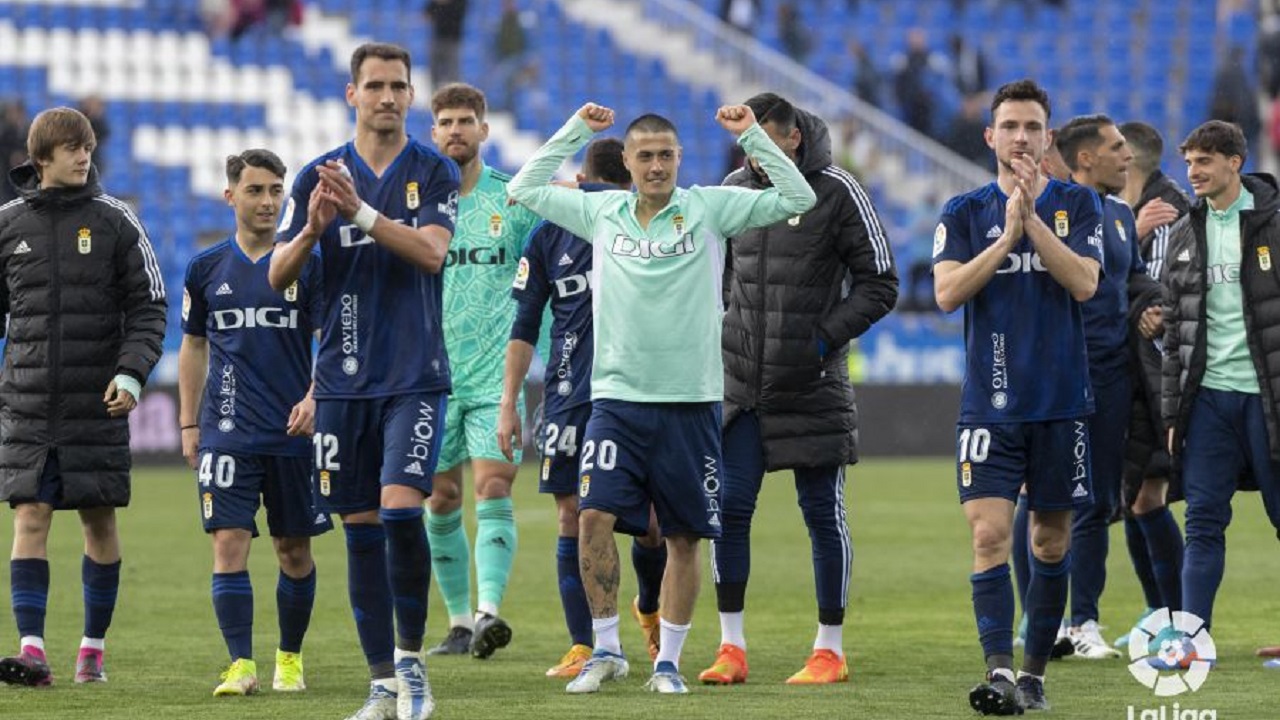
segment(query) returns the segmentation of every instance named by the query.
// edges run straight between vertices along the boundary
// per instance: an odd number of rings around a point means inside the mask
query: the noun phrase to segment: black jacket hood
[[[9,175],[10,182],[24,200],[33,207],[64,207],[79,204],[103,193],[96,167],[91,164],[86,184],[82,186],[42,189],[38,172],[33,162],[29,161],[10,170]]]
[[[796,164],[802,175],[807,176],[819,172],[832,164],[832,151],[830,134],[826,124],[820,117],[796,107],[797,125],[801,133],[801,143],[797,151]],[[763,187],[771,185],[767,177],[755,170],[749,162],[745,165],[750,181],[750,186]]]

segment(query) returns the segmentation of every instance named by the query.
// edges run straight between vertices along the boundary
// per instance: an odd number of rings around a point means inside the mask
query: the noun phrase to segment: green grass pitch
[[[984,671],[969,601],[969,542],[947,460],[878,461],[862,462],[851,471],[848,503],[856,558],[845,634],[852,676],[848,685],[792,688],[781,682],[801,666],[810,649],[816,623],[808,545],[789,473],[767,479],[756,516],[747,620],[751,676],[745,687],[694,687],[687,697],[653,697],[640,689],[649,667],[638,629],[624,617],[623,637],[633,663],[633,675],[593,696],[570,696],[543,673],[568,646],[554,578],[555,515],[551,498],[537,495],[533,466],[526,466],[515,488],[520,548],[503,612],[515,630],[513,644],[488,661],[452,657],[428,664],[440,718],[772,719],[777,718],[968,718],[967,691]],[[367,678],[347,602],[344,546],[340,531],[318,538],[319,594],[305,649],[308,691],[297,696],[264,692],[250,698],[212,698],[211,691],[227,660],[209,600],[210,549],[200,528],[193,474],[183,469],[146,469],[135,473],[134,505],[120,515],[125,559],[120,600],[108,641],[106,686],[77,686],[69,681],[81,628],[80,535],[74,514],[57,514],[51,539],[52,579],[46,640],[57,683],[46,691],[0,687],[0,719],[343,718],[358,706],[367,691]],[[1131,677],[1123,661],[1069,661],[1051,663],[1047,688],[1054,718],[1142,720],[1142,711],[1169,706],[1160,720],[1175,720],[1174,709],[1216,710],[1216,718],[1275,719],[1280,671],[1265,671],[1251,653],[1258,644],[1280,644],[1280,552],[1255,493],[1237,496],[1235,521],[1229,532],[1228,571],[1219,596],[1215,629],[1220,664],[1199,692],[1161,701]],[[274,558],[264,537],[250,559],[256,594],[256,652],[263,686],[269,689],[275,641]],[[1141,605],[1119,528],[1113,528],[1108,588],[1101,609],[1108,637],[1127,629]],[[690,681],[712,660],[719,636],[709,570],[704,572],[703,591],[681,665]],[[17,641],[7,603],[8,565],[0,566],[0,650],[11,652]],[[437,640],[446,629],[442,604],[433,588],[428,641]],[[624,550],[623,605],[635,590]],[[0,545],[10,546],[11,513],[0,524]]]

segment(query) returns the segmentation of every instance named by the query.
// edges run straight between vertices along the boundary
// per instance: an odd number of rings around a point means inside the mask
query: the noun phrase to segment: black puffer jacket
[[[123,202],[102,193],[94,171],[84,187],[42,190],[32,165],[15,167],[10,176],[21,197],[0,209],[0,310],[9,320],[0,384],[0,501],[34,499],[49,449],[57,449],[63,485],[58,507],[75,508],[127,506],[130,498],[128,417],[109,418],[102,396],[115,375],[124,373],[144,382],[161,355],[166,319],[166,298],[159,264],[141,224]]]
[[[847,345],[892,309],[896,302],[898,282],[889,242],[868,196],[851,174],[833,165],[828,130],[819,118],[798,110],[802,141],[796,162],[818,197],[816,206],[804,215],[730,238],[725,287],[728,301],[722,344],[725,369],[725,424],[745,410],[755,410],[760,420],[766,469],[831,466],[857,462],[857,414],[847,368]],[[725,185],[761,188],[769,181],[748,166],[728,176]],[[819,358],[819,338],[826,345],[826,355]]]
[[[1138,405],[1143,412],[1132,417],[1131,423],[1146,422],[1151,426],[1143,432],[1130,432],[1132,437],[1154,437],[1160,439],[1158,443],[1163,448],[1164,427],[1161,417],[1161,405],[1162,363],[1159,337],[1153,340],[1145,339],[1137,329],[1138,318],[1146,308],[1156,303],[1163,304],[1162,284],[1153,289],[1143,288],[1143,295],[1130,295],[1129,324],[1130,365],[1133,370],[1134,393],[1142,393],[1144,398]],[[1180,218],[1189,212],[1190,203],[1184,191],[1170,178],[1157,169],[1147,180],[1133,211],[1136,217],[1148,203],[1158,198],[1176,208]],[[1140,252],[1152,278],[1159,282],[1165,266],[1168,242],[1175,222],[1156,227],[1139,239]],[[1151,452],[1158,452],[1161,448],[1144,448],[1135,457],[1149,457]],[[1137,468],[1136,472],[1145,472],[1146,468]]]
[[[1171,232],[1162,280],[1168,291],[1164,309],[1165,332],[1162,371],[1162,418],[1165,426],[1175,428],[1175,449],[1183,443],[1191,409],[1206,368],[1206,283],[1207,279],[1206,204],[1202,199],[1193,205],[1189,214],[1178,221]],[[1269,175],[1247,175],[1243,177],[1244,186],[1253,194],[1255,209],[1241,212],[1242,257],[1240,272],[1247,340],[1260,385],[1272,457],[1280,461],[1280,427],[1277,422],[1277,403],[1280,399],[1280,214],[1280,198],[1275,179]]]

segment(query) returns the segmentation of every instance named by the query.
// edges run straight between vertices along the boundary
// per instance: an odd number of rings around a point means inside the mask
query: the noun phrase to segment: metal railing
[[[697,5],[686,0],[625,0],[641,5],[644,18],[662,26],[666,32],[692,34],[696,48],[713,56],[720,75],[729,69],[740,93],[745,87],[756,91],[771,90],[787,97],[798,105],[818,114],[828,121],[855,119],[861,126],[861,131],[873,134],[878,153],[899,157],[902,169],[910,176],[925,177],[933,190],[941,197],[962,193],[993,180],[992,173],[962,157],[926,135],[920,133],[786,56],[730,28]]]

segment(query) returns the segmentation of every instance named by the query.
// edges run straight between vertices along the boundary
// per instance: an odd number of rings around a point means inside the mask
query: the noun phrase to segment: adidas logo
[[[31,249],[27,242],[22,239],[15,249],[13,255],[30,253]]]
[[[501,537],[494,537],[490,542],[491,545],[505,549],[509,549],[508,543]]]
[[[325,514],[321,513],[316,516],[314,523],[316,525],[320,525],[324,523],[326,519]]]
[[[424,471],[420,461],[415,460],[403,469],[403,472],[419,476],[424,476]]]
[[[223,283],[217,290],[214,294],[218,296],[227,295],[231,295],[233,292],[228,283]]]
[[[718,514],[713,513],[708,520],[708,524],[713,527],[721,527],[722,525]]]
[[[993,226],[986,232],[986,238],[991,239],[995,239],[999,238],[1003,234],[1003,230],[998,226]]]
[[[1088,496],[1089,494],[1088,490],[1084,487],[1082,483],[1078,483],[1072,493],[1072,498],[1083,498]]]
[[[561,258],[558,263],[559,266],[566,266],[572,264],[572,260],[566,252]]]
[[[1185,249],[1177,256],[1176,260],[1179,262],[1190,262],[1191,259],[1189,249]]]

